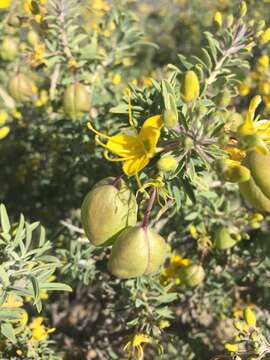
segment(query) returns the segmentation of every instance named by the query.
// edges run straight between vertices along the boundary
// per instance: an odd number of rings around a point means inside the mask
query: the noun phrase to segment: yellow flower
[[[255,327],[256,325],[256,318],[255,314],[251,308],[252,307],[248,306],[244,309],[244,318],[246,322],[249,327]]]
[[[41,341],[45,340],[47,339],[49,334],[55,331],[54,327],[50,329],[45,327],[42,323],[43,323],[44,319],[43,317],[35,317],[37,318],[33,318],[33,319],[29,326],[32,332],[32,340]]]
[[[138,333],[133,336],[131,340],[130,339],[124,347],[123,350],[124,351],[130,356],[132,356],[132,359],[141,360],[144,358],[144,353],[143,344],[151,343],[151,338],[147,335],[142,333]]]
[[[267,69],[269,65],[269,56],[265,54],[261,56],[260,56],[257,63],[259,67],[262,67],[263,69]]]
[[[160,115],[149,117],[144,123],[140,131],[134,134],[120,133],[110,137],[95,130],[89,122],[88,126],[90,130],[97,134],[97,143],[104,147],[107,151],[105,153],[105,158],[110,161],[118,161],[123,162],[123,170],[127,176],[132,176],[137,175],[141,170],[147,166],[150,160],[157,152],[157,144],[160,136],[160,132],[163,125],[162,119]],[[100,141],[99,137],[107,138],[107,142],[106,144]],[[118,156],[117,158],[112,158],[109,156],[108,151]]]
[[[112,83],[115,85],[117,85],[121,83],[121,75],[120,73],[116,73],[113,77],[112,79]]]
[[[0,9],[6,9],[10,7],[12,2],[12,0],[0,0]]]
[[[8,119],[8,113],[5,111],[0,111],[0,126],[6,125],[5,124]]]
[[[239,126],[237,131],[239,136],[242,137],[253,135],[257,136],[258,149],[256,150],[264,153],[268,151],[264,144],[270,144],[270,122],[267,120],[259,120],[258,122],[258,118],[259,117],[255,118],[255,111],[263,99],[259,96],[255,96],[251,101],[249,107],[248,112],[245,119],[243,124]]]
[[[229,351],[229,352],[233,352],[234,353],[238,351],[238,345],[236,344],[226,343],[225,345],[225,349]]]
[[[238,87],[238,92],[240,96],[247,96],[250,92],[251,88],[250,85],[245,82],[241,83]]]
[[[9,133],[10,132],[10,128],[7,126],[3,126],[5,127],[0,128],[0,140],[4,139]]]
[[[9,294],[5,302],[1,305],[1,307],[16,308],[21,307],[23,304],[23,302],[21,298],[15,295],[11,294]]]
[[[179,255],[172,255],[170,259],[170,264],[162,271],[160,280],[162,284],[167,284],[169,279],[170,280],[174,279],[175,284],[179,285],[181,282],[180,276],[180,272],[181,268],[190,265],[190,260],[186,258],[184,258]]]
[[[267,28],[260,36],[260,44],[264,45],[265,44],[269,42],[270,40],[270,28]]]
[[[23,310],[20,321],[20,323],[22,326],[26,326],[26,325],[28,321],[28,313],[24,310]]]
[[[44,58],[45,52],[45,44],[43,43],[39,43],[34,46],[34,51],[33,55],[31,59],[31,65],[34,67],[36,67],[40,65],[46,65],[48,61]]]

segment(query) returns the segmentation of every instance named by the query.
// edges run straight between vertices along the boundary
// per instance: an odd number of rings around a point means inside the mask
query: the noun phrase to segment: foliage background
[[[45,228],[51,244],[50,255],[55,256],[62,266],[55,266],[56,281],[72,286],[73,292],[53,292],[43,298],[42,316],[47,319],[48,326],[57,329],[37,345],[38,350],[31,356],[35,359],[124,359],[128,356],[123,349],[130,337],[142,332],[151,337],[151,343],[144,346],[145,359],[192,359],[207,360],[219,354],[230,357],[223,346],[233,335],[233,321],[247,304],[252,304],[266,338],[270,327],[269,306],[269,215],[258,216],[255,210],[244,206],[237,185],[220,182],[213,166],[201,171],[195,160],[195,176],[174,184],[177,204],[152,224],[167,238],[173,253],[196,262],[202,258],[207,278],[199,287],[189,289],[177,284],[177,271],[163,283],[158,275],[123,281],[114,278],[107,273],[106,262],[109,251],[91,246],[81,230],[80,207],[84,196],[97,181],[107,176],[118,175],[121,168],[105,160],[86,124],[90,117],[87,113],[74,122],[63,111],[62,100],[65,88],[76,80],[84,83],[91,92],[91,118],[99,131],[114,134],[127,122],[127,100],[125,89],[129,83],[132,90],[132,103],[135,119],[140,121],[153,113],[157,108],[162,110],[161,91],[150,78],[160,81],[171,76],[167,65],[181,66],[178,54],[185,55],[188,62],[192,55],[201,56],[201,48],[207,46],[205,31],[216,32],[213,15],[218,11],[225,17],[235,11],[241,2],[221,0],[195,1],[175,0],[155,2],[149,1],[63,1],[53,0],[49,13],[42,12],[47,4],[41,1],[37,12],[23,4],[13,1],[14,13],[20,16],[18,24],[11,13],[1,12],[1,42],[7,37],[17,38],[19,51],[12,61],[0,60],[0,74],[0,110],[7,114],[10,133],[0,143],[0,202],[5,204],[15,229],[21,212],[30,221],[40,221]],[[256,85],[252,83],[246,96],[241,96],[236,92],[237,84],[226,83],[213,89],[213,120],[216,116],[222,122],[230,112],[244,113],[252,96],[258,93]],[[34,101],[27,103],[14,102],[6,92],[9,77],[21,70],[35,82],[38,89]],[[242,239],[232,250],[222,251],[211,248],[215,226],[221,224],[237,229]],[[30,359],[24,332],[16,342],[4,339],[0,351],[2,359]],[[268,20],[270,13],[270,1],[250,1],[245,22]],[[261,55],[270,53],[267,45],[254,48],[247,64],[235,72],[239,83],[249,77]],[[216,95],[225,93],[227,87],[234,95],[227,107],[218,104]],[[39,34],[39,44],[45,44],[45,50],[28,42],[29,30]],[[37,310],[27,298],[23,304],[30,317],[37,316]],[[269,112],[265,102],[260,109],[261,115]],[[144,201],[140,207],[140,216],[143,216]],[[154,220],[160,210],[156,207],[153,216]],[[135,180],[129,183],[136,190]]]

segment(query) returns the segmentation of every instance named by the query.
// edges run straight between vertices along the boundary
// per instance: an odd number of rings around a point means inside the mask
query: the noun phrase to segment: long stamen
[[[110,157],[109,154],[108,150],[104,152],[104,157],[109,161],[114,162],[125,161],[130,160],[134,157],[128,157],[112,158]]]
[[[91,122],[88,122],[87,125],[87,127],[97,135],[101,137],[108,138],[108,139],[111,138],[107,135],[102,133],[97,130],[92,126]]]

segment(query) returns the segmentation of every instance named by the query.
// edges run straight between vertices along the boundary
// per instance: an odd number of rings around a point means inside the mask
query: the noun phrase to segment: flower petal
[[[132,156],[139,156],[143,154],[144,150],[142,145],[138,138],[139,137],[136,137],[124,134],[117,134],[117,135],[110,137],[106,145],[106,148],[111,152],[119,156],[124,158]]]
[[[124,162],[123,169],[126,175],[130,176],[134,176],[135,175],[143,169],[149,162],[149,158],[145,155],[144,155],[137,158],[130,160]]]
[[[156,128],[150,127],[143,127],[140,132],[139,135],[139,137],[144,146],[144,148],[146,152],[148,157],[150,158],[154,155],[156,151],[156,147],[160,136],[160,130]]]
[[[155,115],[145,120],[143,124],[142,128],[151,127],[158,129],[161,129],[163,125],[163,121],[161,116],[159,115]]]

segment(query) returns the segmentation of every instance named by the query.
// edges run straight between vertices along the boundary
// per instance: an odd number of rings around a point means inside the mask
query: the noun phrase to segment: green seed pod
[[[214,235],[214,245],[217,249],[224,250],[228,249],[232,247],[236,244],[236,242],[232,237],[229,232],[228,229],[222,226],[220,226],[216,231]]]
[[[216,162],[216,166],[217,172],[219,176],[222,180],[234,183],[240,183],[248,181],[250,177],[250,172],[248,168],[233,161],[224,159],[221,159]]]
[[[92,244],[96,246],[105,245],[110,245],[120,233],[122,231],[128,226],[134,226],[137,221],[137,205],[135,197],[131,191],[128,188],[123,180],[121,180],[115,185],[112,184],[115,179],[113,178],[105,178],[96,184],[92,190],[86,195],[81,208],[81,219],[86,235]]]
[[[5,37],[1,45],[0,50],[1,58],[5,61],[12,61],[16,58],[18,51],[18,43],[16,39],[12,37]]]
[[[21,73],[19,73],[11,78],[8,82],[8,86],[7,86],[9,94],[17,101],[20,102],[26,102],[31,101],[34,97],[36,90],[35,86],[32,80],[27,76]]]
[[[158,169],[162,172],[171,172],[176,170],[178,163],[177,159],[173,156],[171,155],[167,155],[158,160],[157,165]]]
[[[184,79],[181,88],[181,94],[182,100],[186,103],[190,103],[195,101],[199,96],[200,87],[199,80],[195,72],[191,70],[185,73]]]
[[[163,120],[164,124],[167,129],[171,129],[175,128],[178,124],[178,121],[177,116],[173,110],[168,110],[167,108],[163,113]]]
[[[113,245],[112,252],[108,264],[108,270],[115,276],[121,278],[130,278],[137,277],[158,271],[159,267],[164,263],[166,255],[167,247],[165,240],[153,230],[148,228],[147,229],[137,226],[128,228],[122,232]]]
[[[246,202],[261,211],[270,212],[270,155],[264,155],[256,151],[249,151],[246,157],[243,161],[243,165],[247,167],[250,171],[251,176],[249,180],[245,182],[239,184],[240,191]]]
[[[225,90],[217,96],[216,101],[217,101],[217,105],[222,108],[226,108],[230,105],[231,101],[231,95],[229,91],[227,90]]]
[[[27,34],[27,42],[32,46],[34,46],[38,44],[39,42],[39,36],[37,32],[33,30],[30,30]]]
[[[200,265],[190,265],[188,266],[183,268],[180,273],[181,281],[182,279],[183,283],[191,287],[194,287],[200,285],[203,281],[205,277],[205,272],[202,266]]]
[[[63,104],[65,113],[69,116],[71,117],[71,119],[75,120],[80,117],[85,113],[89,112],[91,107],[90,104],[91,100],[90,95],[85,85],[84,85],[77,82],[75,84],[69,85],[65,91],[63,99]]]

